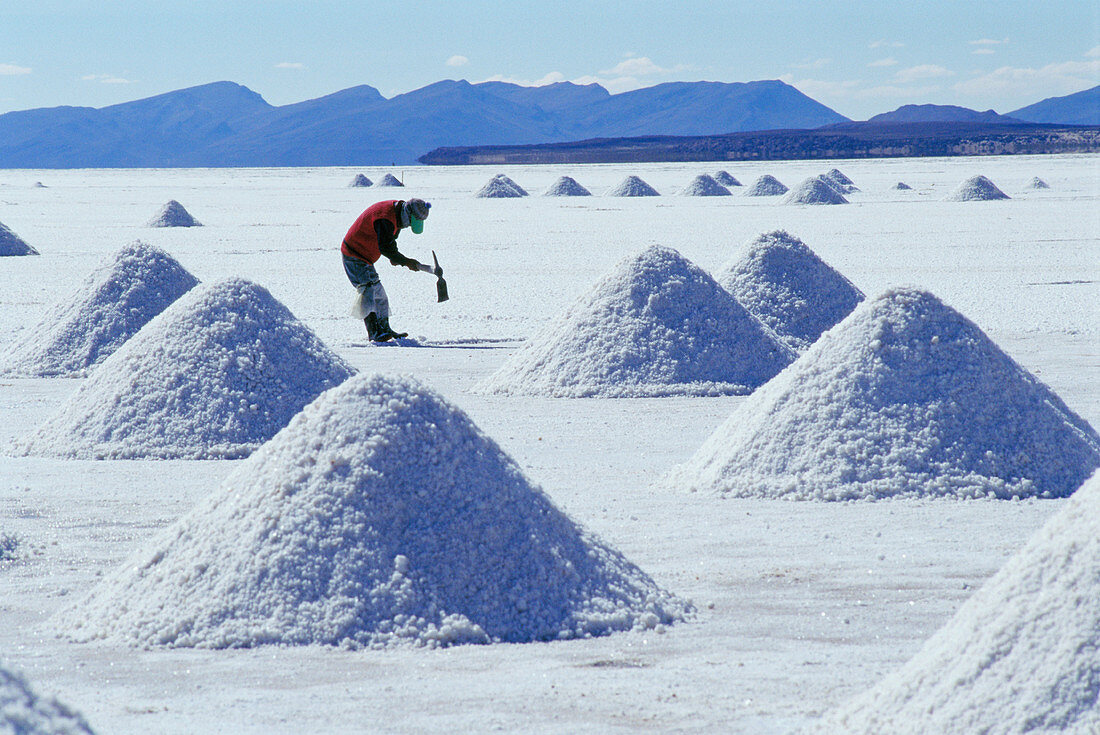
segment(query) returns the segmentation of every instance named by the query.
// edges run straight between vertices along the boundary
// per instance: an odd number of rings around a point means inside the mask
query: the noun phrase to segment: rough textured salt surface
[[[373,182],[363,174],[360,173],[355,176],[349,184],[349,187],[369,187],[373,185]]]
[[[520,187],[508,177],[502,174],[498,174],[488,181],[479,191],[475,193],[475,197],[482,198],[516,198],[528,196],[527,192]]]
[[[33,690],[24,677],[0,665],[0,733],[7,735],[89,735],[93,732],[83,717],[51,697],[40,696]]]
[[[493,179],[501,182],[518,192],[522,196],[528,196],[528,192],[511,178],[504,174],[500,173],[495,175]]]
[[[1028,184],[1026,188],[1031,189],[1046,189],[1050,188],[1048,184],[1045,181],[1038,177],[1033,177]]]
[[[545,191],[544,196],[591,196],[591,192],[571,177],[567,176],[561,176]]]
[[[815,730],[824,733],[1025,733],[1030,732],[1092,734],[1100,730],[1100,477],[1095,474],[998,572],[983,585],[907,664],[861,696],[826,716]]]
[[[27,439],[16,444],[21,453],[89,459],[170,458],[205,459],[245,457],[273,436],[303,407],[323,391],[344,381],[354,371],[263,288],[242,279],[230,279],[207,286],[196,287],[175,302],[97,367],[75,393]]]
[[[753,184],[744,191],[744,196],[776,196],[785,194],[789,190],[786,186],[770,175],[763,175],[756,180]]]
[[[624,180],[607,192],[605,196],[628,197],[660,196],[659,192],[639,177],[635,175],[628,175]]]
[[[827,205],[846,204],[849,202],[839,190],[821,177],[817,176],[806,179],[784,196],[780,203],[787,204]]]
[[[910,190],[913,188],[907,184],[903,182],[897,182],[892,188],[895,190]]]
[[[201,223],[194,219],[188,211],[177,200],[169,200],[147,224],[148,227],[192,227],[201,226]]]
[[[136,644],[219,648],[279,644],[322,644],[355,647],[542,641],[593,636],[674,623],[689,614],[691,606],[664,591],[620,554],[580,528],[524,477],[518,466],[460,410],[411,378],[360,375],[321,396],[225,480],[222,486],[91,591],[87,597],[56,614],[51,624],[65,636],[81,641],[102,638]]]
[[[744,394],[761,385],[792,361],[796,355],[709,276],[671,248],[655,246],[622,261],[586,294],[524,344],[494,373],[477,387],[479,392],[567,397],[644,397],[648,396]]]
[[[402,182],[390,173],[386,173],[379,181],[374,184],[375,187],[402,187],[404,186]]]
[[[686,186],[678,193],[683,196],[730,196],[729,190],[719,183],[712,177],[706,174],[702,174],[697,176]]]
[[[9,256],[38,255],[39,253],[32,247],[5,225],[0,222],[0,257]]]
[[[705,442],[688,462],[670,472],[666,484],[694,491],[714,491],[744,497],[779,497],[803,500],[835,500],[915,496],[989,497],[1068,496],[1100,463],[1100,435],[1067,407],[1054,393],[1003,353],[978,327],[927,292],[899,288],[860,305],[848,318],[826,333],[790,367],[747,399]]]
[[[45,313],[38,324],[25,330],[0,358],[0,374],[17,377],[81,377],[89,369],[103,361],[154,317],[198,283],[197,279],[164,250],[136,240],[108,258],[74,291]]]
[[[734,295],[747,310],[776,333],[785,344],[801,354],[825,331],[844,319],[864,298],[864,294],[846,278],[823,261],[798,238],[782,230],[763,234],[746,243],[735,257],[717,273],[716,279],[720,285]]]
[[[721,170],[714,174],[714,179],[720,184],[727,187],[738,187],[742,185],[735,177],[725,170]]]
[[[948,201],[981,201],[1002,200],[1010,198],[994,184],[991,180],[984,176],[978,175],[970,178],[961,183],[954,191],[945,198]]]

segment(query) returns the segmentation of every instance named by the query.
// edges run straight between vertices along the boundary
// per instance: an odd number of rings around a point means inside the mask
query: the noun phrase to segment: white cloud
[[[907,68],[898,71],[895,76],[896,81],[902,84],[912,83],[910,82],[954,76],[953,72],[941,66],[933,64],[927,64]]]
[[[863,80],[832,81],[809,79],[796,79],[790,75],[783,75],[780,80],[795,87],[807,95],[820,101],[827,99],[853,100],[894,99],[908,100],[926,97],[939,91],[941,87],[934,85],[917,86],[887,85],[865,86]]]
[[[625,59],[610,69],[601,70],[596,73],[569,78],[559,72],[552,72],[537,80],[522,79],[499,74],[483,80],[506,82],[524,86],[542,86],[553,83],[568,81],[579,85],[598,84],[614,94],[630,91],[655,84],[660,78],[682,73],[693,68],[687,65],[679,65],[669,68],[661,67],[648,58],[629,55]]]
[[[467,57],[460,55],[453,55],[446,61],[446,65],[450,67],[458,67],[467,65],[470,61]]]
[[[680,65],[670,68],[663,68],[656,64],[648,57],[632,57],[626,59],[610,69],[598,71],[598,76],[615,77],[639,77],[665,75],[685,71],[688,67]]]
[[[305,68],[304,64],[296,62],[281,62],[277,64],[276,63],[275,68],[284,69],[303,69]]]
[[[871,49],[886,48],[902,48],[906,45],[900,42],[883,40],[870,42],[869,46]]]
[[[1000,40],[984,38],[983,39],[973,40],[969,42],[970,45],[983,46],[990,46],[1003,45],[1008,43],[1009,39],[1007,38]]]
[[[551,72],[539,79],[535,80],[522,79],[499,74],[479,81],[484,82],[501,82],[519,85],[519,86],[532,87],[544,86],[555,83],[561,82],[566,80],[564,75],[557,71]]]
[[[12,64],[0,64],[0,76],[12,76],[31,74],[33,69]]]
[[[812,61],[791,65],[792,68],[804,70],[819,70],[827,67],[832,64],[832,60],[828,58],[819,58]]]
[[[1091,49],[1084,54],[1085,57],[1090,58],[1100,58],[1100,46],[1096,46]]]
[[[869,63],[867,67],[889,67],[898,65],[899,62],[894,57],[886,57]]]
[[[131,84],[135,81],[113,75],[105,74],[91,74],[80,77],[82,81],[90,81],[105,84]]]
[[[1100,81],[1100,60],[1090,61],[1074,61],[1052,64],[1037,69],[1031,68],[1001,67],[989,73],[956,83],[953,88],[963,95],[986,98],[993,96],[999,98],[1010,97],[1020,99],[1058,96],[1075,92],[1097,85]]]

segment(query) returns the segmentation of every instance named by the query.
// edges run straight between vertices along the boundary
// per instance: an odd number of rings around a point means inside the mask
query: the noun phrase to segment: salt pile
[[[561,176],[544,193],[545,196],[591,196],[591,192],[571,177],[567,176]]]
[[[895,190],[910,190],[913,188],[907,184],[903,182],[897,182],[892,188]]]
[[[178,201],[174,200],[169,200],[147,224],[148,227],[192,227],[201,226],[201,223],[194,219]]]
[[[1097,682],[1100,678],[1100,510],[1100,475],[1093,475],[997,573],[984,584],[905,666],[829,716],[819,726],[819,732],[868,733],[1021,733],[1025,732],[1100,733],[1100,707],[1097,703]]]
[[[0,531],[0,563],[16,560],[22,556],[22,549],[23,543],[20,537],[12,533]]]
[[[702,270],[670,248],[655,246],[624,260],[560,316],[526,342],[496,372],[476,387],[479,392],[564,397],[641,397],[650,396],[744,394],[764,383],[791,362],[795,354]]]
[[[1007,195],[996,186],[991,180],[984,176],[979,175],[970,178],[961,183],[953,192],[946,197],[946,201],[984,201],[1010,199]]]
[[[661,196],[656,190],[638,176],[634,175],[629,175],[621,182],[616,186],[607,192],[605,196],[622,197],[634,197]]]
[[[4,224],[0,222],[0,257],[11,256],[38,255],[38,252]]]
[[[712,177],[706,174],[702,174],[697,176],[686,186],[679,193],[683,196],[730,196],[730,191],[720,184]]]
[[[781,200],[781,204],[833,205],[849,203],[839,190],[820,176],[809,178],[800,183],[795,189],[789,191]]]
[[[1028,184],[1026,188],[1031,189],[1050,189],[1049,185],[1045,181],[1038,177],[1033,177]]]
[[[799,239],[782,230],[763,234],[745,244],[740,253],[717,273],[716,281],[732,294],[750,313],[775,332],[782,341],[797,352],[804,352],[825,331],[844,319],[864,298],[864,294],[846,278],[823,261]]]
[[[776,179],[770,175],[763,175],[756,180],[749,188],[745,190],[744,196],[776,196],[786,194],[789,189]]]
[[[1004,354],[978,327],[925,291],[897,289],[862,304],[840,324],[825,333],[793,365],[748,398],[704,443],[691,459],[668,476],[670,485],[747,497],[779,497],[804,500],[838,500],[900,496],[998,497],[1067,496],[1100,464],[1100,436],[1049,389]]]
[[[735,177],[725,170],[721,170],[714,174],[714,179],[720,184],[727,187],[738,187],[742,185]]]
[[[349,187],[355,188],[356,187],[370,187],[373,183],[370,179],[363,174],[359,172],[349,184]]]
[[[197,279],[163,249],[136,240],[108,258],[73,292],[68,294],[42,317],[38,324],[26,330],[0,360],[0,374],[17,377],[79,377],[116,351],[148,322],[198,283]]]
[[[91,735],[92,731],[89,725],[81,715],[52,698],[36,694],[24,677],[0,665],[0,731],[8,735]]]
[[[528,195],[525,190],[504,174],[497,174],[484,185],[475,195],[475,197],[482,198],[515,198],[524,197]]]
[[[199,459],[240,458],[248,455],[282,428],[303,407],[323,391],[344,381],[354,371],[262,287],[240,279],[231,279],[195,288],[176,301],[97,367],[75,393],[27,439],[16,446],[22,453],[86,459],[173,458]]]
[[[843,194],[845,194],[859,191],[852,180],[836,168],[831,169],[820,177],[832,184]]]
[[[404,185],[401,181],[388,172],[384,177],[374,184],[375,187],[403,187]]]
[[[215,648],[318,644],[349,647],[430,646],[469,643],[550,641],[653,628],[683,619],[691,606],[662,590],[641,570],[578,526],[526,479],[517,465],[459,409],[410,378],[363,374],[320,396],[275,437],[227,477],[222,486],[91,591],[89,595],[54,617],[56,628],[75,640],[107,639],[135,644]]]

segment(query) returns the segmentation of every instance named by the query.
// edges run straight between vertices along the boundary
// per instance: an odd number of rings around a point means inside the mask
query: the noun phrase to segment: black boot
[[[377,322],[379,327],[382,331],[377,338],[378,341],[386,341],[390,339],[398,338],[398,339],[407,337],[409,333],[397,333],[391,328],[387,316],[387,318],[378,319]]]
[[[364,320],[369,339],[372,341],[384,341],[390,337],[381,337],[383,331],[375,313],[371,312]]]

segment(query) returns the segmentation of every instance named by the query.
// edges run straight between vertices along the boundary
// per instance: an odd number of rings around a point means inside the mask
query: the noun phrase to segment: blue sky
[[[58,105],[105,106],[213,81],[228,80],[248,86],[276,106],[317,97],[359,84],[370,84],[389,97],[444,79],[505,80],[534,85],[554,81],[599,82],[614,93],[668,81],[701,80],[732,82],[779,78],[850,118],[863,119],[908,103],[953,104],[1002,112],[1100,84],[1100,0],[828,0],[823,2],[594,0],[476,0],[379,2],[342,0],[240,2],[235,0],[0,0],[0,112]]]

